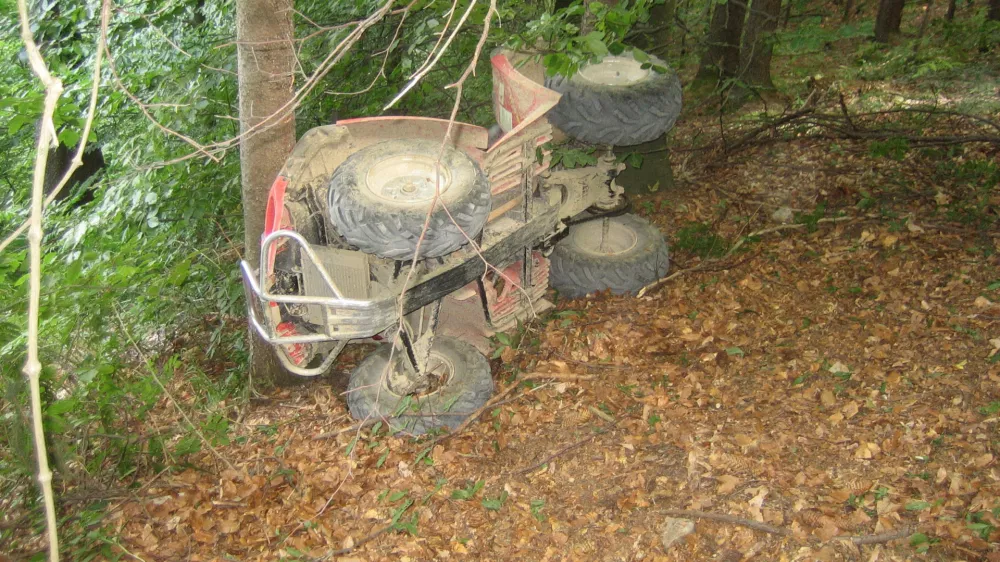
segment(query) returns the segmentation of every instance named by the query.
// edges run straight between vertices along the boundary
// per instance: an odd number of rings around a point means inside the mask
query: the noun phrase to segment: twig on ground
[[[599,409],[592,406],[588,406],[588,410],[595,415],[605,421],[612,424],[617,424],[615,418]]]
[[[597,378],[595,375],[584,375],[568,373],[532,373],[523,376],[518,379],[522,381],[530,380],[548,379],[566,381],[591,381]]]
[[[793,536],[792,530],[787,529],[741,517],[725,514],[692,510],[667,509],[658,511],[662,514],[673,517],[696,519],[704,519],[735,524],[764,532],[781,536]]]
[[[332,551],[321,557],[315,559],[313,560],[320,561],[327,560],[333,557],[350,553],[367,543],[375,539],[389,531],[395,527],[395,523],[391,523],[360,539],[351,546]]]
[[[379,418],[372,417],[361,422],[336,430],[319,434],[312,438],[314,441],[334,438],[344,433],[356,431],[372,425],[382,420]]]
[[[726,514],[693,510],[668,509],[657,512],[667,516],[694,519],[704,519],[739,525],[764,532],[781,536],[794,537],[795,535],[790,529],[779,527],[745,518]],[[827,541],[810,541],[814,542],[826,542],[843,541],[850,542],[856,545],[868,545],[885,543],[905,538],[911,535],[916,531],[913,527],[904,527],[894,531],[871,535],[842,535],[836,536]]]
[[[758,230],[740,238],[721,258],[704,261],[697,265],[687,269],[679,270],[668,276],[648,284],[638,292],[637,297],[640,298],[661,287],[670,281],[683,274],[693,272],[707,270],[709,264],[722,262],[729,257],[749,239],[771,233],[787,230],[798,229],[806,227],[806,223],[796,223],[776,226]],[[847,221],[857,218],[852,216],[822,218],[815,222],[819,223],[830,223]],[[736,265],[728,265],[723,269],[730,269]]]
[[[477,420],[482,413],[494,407],[516,388],[520,386],[520,381],[516,381],[503,391],[496,395],[480,408],[467,417],[458,427],[448,433],[438,436],[427,445],[431,447],[437,444],[464,431],[470,424]]]
[[[594,433],[594,434],[579,440],[554,452],[540,461],[524,468],[518,470],[513,473],[515,475],[519,475],[528,473],[548,464],[556,458],[568,452],[580,447],[596,438],[599,433]]]

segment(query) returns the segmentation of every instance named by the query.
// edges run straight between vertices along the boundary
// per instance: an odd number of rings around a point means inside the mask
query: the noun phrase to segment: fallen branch
[[[558,450],[540,461],[524,468],[518,470],[513,473],[515,475],[519,475],[528,473],[548,464],[556,458],[566,453],[582,446],[588,443],[596,438],[598,434],[595,433],[591,435],[575,442]]]
[[[693,519],[704,519],[735,524],[764,532],[781,536],[794,536],[791,530],[783,528],[741,517],[725,514],[692,510],[665,509],[658,512],[668,516]]]
[[[928,136],[917,134],[905,129],[865,128],[859,119],[875,120],[880,117],[906,112],[937,116],[959,118],[1000,130],[1000,124],[986,118],[954,111],[918,108],[912,108],[905,110],[890,110],[850,114],[842,94],[839,98],[839,114],[817,112],[814,106],[808,105],[800,110],[766,122],[750,130],[733,143],[727,143],[722,138],[723,152],[727,154],[753,144],[762,133],[797,122],[803,125],[824,129],[833,134],[810,134],[798,136],[799,139],[841,139],[864,140],[903,139],[915,145],[928,146],[945,146],[958,144],[979,143],[1000,144],[1000,136],[981,132],[977,134],[941,136]]]
[[[396,523],[390,523],[357,541],[351,546],[332,551],[321,557],[315,559],[313,560],[320,561],[327,560],[334,557],[350,553],[371,541],[391,530],[395,527]]]
[[[666,509],[658,512],[667,516],[694,519],[704,519],[734,524],[776,535],[788,537],[796,536],[790,529],[779,527],[745,518],[726,514],[693,510]],[[842,535],[836,536],[826,541],[813,540],[812,542],[826,542],[843,541],[850,542],[856,545],[868,545],[885,543],[909,537],[916,531],[914,527],[904,527],[894,531],[871,535]]]
[[[612,424],[616,424],[617,423],[614,417],[592,406],[588,406],[588,410],[595,415],[605,421]]]
[[[533,373],[522,376],[519,380],[523,381],[528,380],[533,380],[548,379],[566,381],[591,381],[597,378],[595,375],[585,375],[566,373]]]
[[[640,298],[657,289],[683,274],[693,272],[705,270],[712,264],[722,262],[729,257],[749,239],[755,237],[786,230],[798,229],[806,227],[806,223],[797,223],[771,227],[755,231],[739,239],[721,258],[704,261],[693,267],[677,271],[670,275],[653,282],[645,286],[638,292],[637,297]],[[819,219],[816,223],[828,223],[841,222],[854,219],[853,215],[843,217],[825,218]],[[723,269],[729,269],[734,266],[730,266]]]
[[[480,415],[489,409],[493,408],[497,403],[502,401],[506,396],[519,386],[521,381],[519,380],[500,393],[496,395],[485,404],[466,418],[457,428],[445,434],[438,436],[428,444],[428,447],[432,447],[437,444],[464,431],[469,425],[479,418]]]

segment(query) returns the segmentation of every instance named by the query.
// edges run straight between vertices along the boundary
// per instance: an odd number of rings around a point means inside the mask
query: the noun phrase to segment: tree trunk
[[[954,20],[957,4],[957,0],[949,0],[948,8],[946,14],[946,20],[950,22]]]
[[[295,143],[295,119],[289,103],[293,95],[294,71],[292,0],[236,0],[236,27],[238,45],[239,111],[242,140],[240,147],[242,197],[245,227],[245,260],[254,265],[259,264],[259,250],[269,189]],[[281,368],[273,350],[250,329],[250,374],[253,379],[274,383],[290,382],[292,378]],[[266,121],[258,130],[252,128]]]
[[[987,15],[987,19],[993,21],[1000,21],[1000,0],[990,0],[988,13]]]
[[[773,90],[774,86],[771,75],[770,66],[773,50],[772,35],[777,28],[781,7],[781,0],[753,0],[751,11],[744,35],[740,54],[741,58],[741,81],[751,88]]]
[[[849,23],[852,17],[854,9],[854,0],[846,0],[845,3],[842,19],[843,24]]]
[[[875,41],[883,43],[887,43],[891,36],[899,33],[904,4],[904,0],[881,0],[876,20],[875,29]]]
[[[708,46],[702,58],[695,81],[716,81],[736,76],[739,69],[739,43],[745,17],[745,5],[742,0],[730,0],[723,5],[715,4],[708,34]]]

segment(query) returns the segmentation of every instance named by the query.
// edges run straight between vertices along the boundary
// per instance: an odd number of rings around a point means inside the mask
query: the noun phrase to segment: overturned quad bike
[[[495,114],[503,134],[491,144],[487,129],[472,125],[418,117],[384,117],[347,120],[310,130],[300,139],[269,192],[259,266],[241,262],[251,325],[273,346],[284,368],[302,377],[325,374],[348,342],[385,342],[352,372],[346,400],[356,419],[383,418],[396,429],[418,434],[443,427],[455,428],[488,400],[494,390],[487,353],[489,337],[553,306],[544,296],[550,283],[564,295],[579,296],[598,290],[632,293],[667,273],[668,255],[663,235],[647,221],[623,211],[628,207],[615,178],[621,168],[609,149],[593,167],[550,171],[548,145],[556,122],[570,135],[604,144],[645,142],[669,130],[680,111],[680,86],[673,72],[655,72],[626,54],[584,67],[576,77],[545,78],[537,62],[505,51],[492,56]]]

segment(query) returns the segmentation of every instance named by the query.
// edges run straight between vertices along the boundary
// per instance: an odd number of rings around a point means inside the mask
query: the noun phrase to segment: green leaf
[[[375,464],[376,468],[380,468],[385,463],[390,452],[390,450],[387,446],[386,448]]]
[[[987,285],[986,289],[991,291],[1000,290],[1000,280],[997,280]]]
[[[184,260],[172,269],[166,281],[171,285],[176,286],[182,285],[189,275],[191,263],[189,260]]]
[[[471,484],[464,489],[457,489],[452,491],[451,498],[457,500],[468,500],[472,498],[483,488],[485,481],[483,480],[479,480],[472,484]]]
[[[394,502],[398,501],[403,498],[406,497],[410,490],[406,490],[404,491],[398,491],[393,493],[389,495],[389,501]]]
[[[183,437],[174,448],[174,454],[181,456],[192,454],[199,452],[201,449],[202,444],[200,438],[196,435],[190,434]]]
[[[909,502],[905,505],[905,509],[911,511],[918,511],[923,510],[929,508],[931,504],[925,501],[920,500],[918,501],[913,501]]]
[[[47,413],[51,415],[60,415],[72,411],[78,404],[78,399],[74,398],[67,398],[69,399],[58,400],[50,404],[46,410]]]
[[[13,135],[17,133],[23,126],[30,123],[34,121],[32,117],[20,114],[14,116],[10,121],[8,125],[8,134]]]
[[[727,355],[734,356],[744,357],[745,355],[744,351],[738,347],[731,347],[725,349]]]
[[[76,146],[80,138],[80,132],[73,128],[65,128],[58,134],[59,142],[70,148],[72,148]]]
[[[635,60],[640,63],[645,63],[649,62],[649,55],[643,51],[637,48],[633,48],[632,53]]]
[[[502,508],[503,504],[508,497],[508,493],[504,490],[498,498],[490,499],[485,499],[481,502],[484,508],[494,511],[498,511]]]
[[[926,534],[922,533],[914,533],[910,538],[910,546],[918,546],[922,544],[929,544],[929,539]]]
[[[604,42],[604,34],[599,31],[594,31],[589,33],[581,39],[588,50],[596,56],[602,58],[610,52]]]

